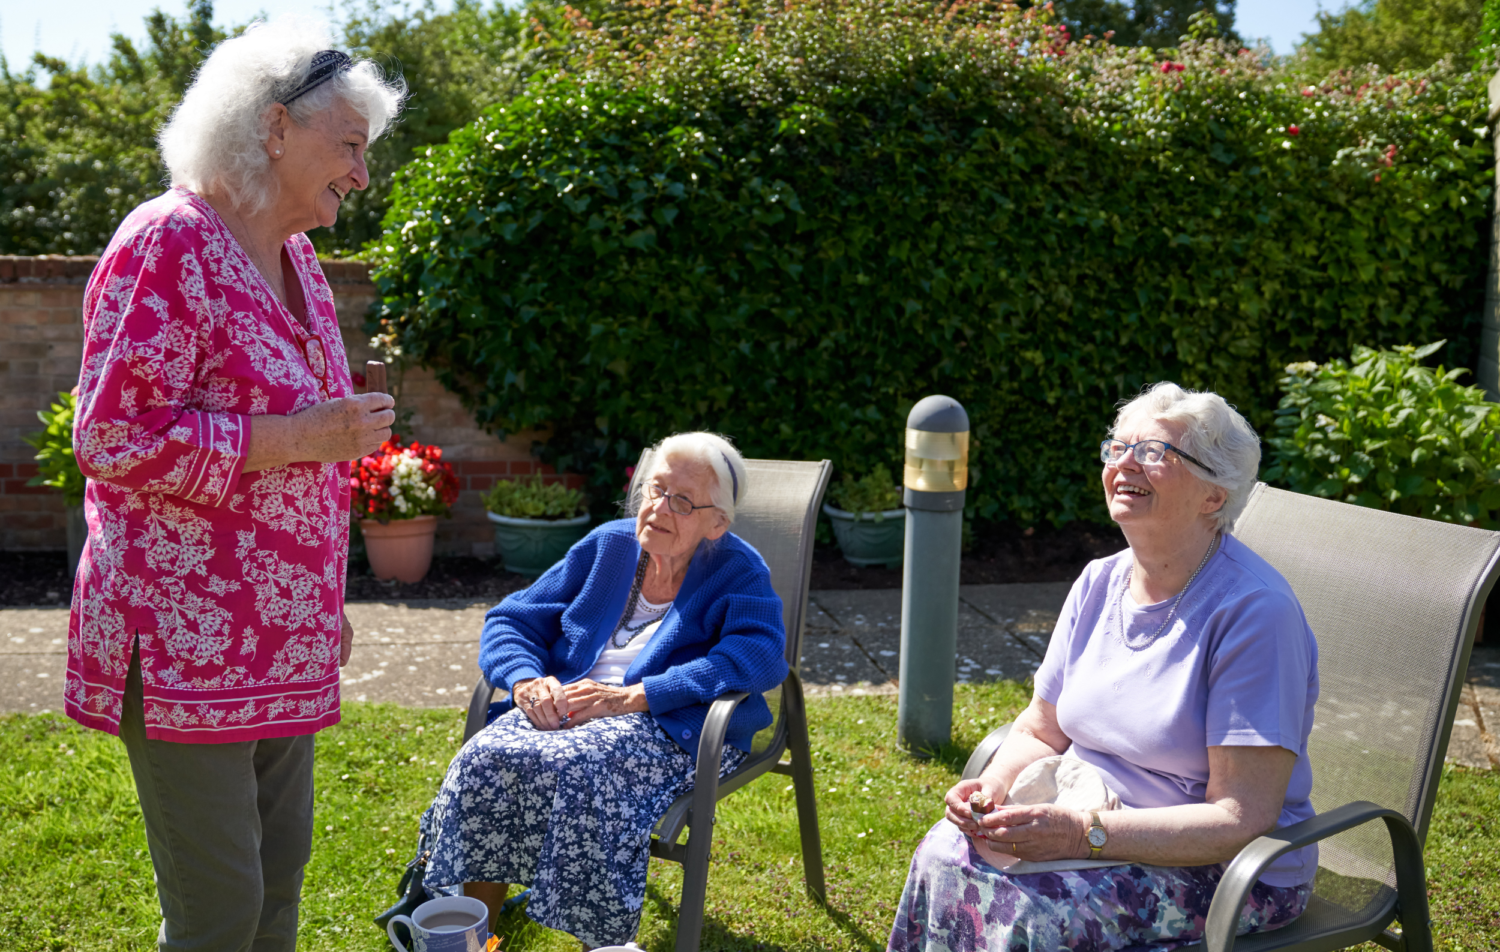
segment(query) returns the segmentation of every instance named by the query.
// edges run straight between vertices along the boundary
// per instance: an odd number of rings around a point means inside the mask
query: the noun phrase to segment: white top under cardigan
[[[586,677],[601,684],[623,685],[625,674],[635,659],[644,649],[661,624],[673,602],[654,604],[639,596],[633,614],[614,635]],[[628,634],[630,638],[623,647],[615,647],[615,642]]]

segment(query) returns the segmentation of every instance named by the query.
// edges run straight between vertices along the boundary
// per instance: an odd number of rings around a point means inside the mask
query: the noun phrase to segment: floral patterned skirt
[[[542,925],[571,933],[590,946],[624,944],[637,934],[645,892],[651,828],[675,798],[693,789],[695,761],[644,712],[603,718],[564,730],[539,732],[519,710],[503,714],[465,744],[450,765],[436,799],[421,820],[432,853],[424,883],[436,892],[470,880],[532,886],[527,914]],[[746,754],[726,744],[720,767],[721,777],[743,761]]]
[[[889,952],[1052,952],[1058,950],[1137,952],[1172,949],[1201,940],[1210,903],[1225,868],[1221,865],[1176,868],[1130,865],[1012,876],[985,863],[957,827],[943,819],[930,830],[914,855],[889,942]],[[1268,931],[1286,925],[1302,913],[1312,892],[1311,883],[1295,887],[1277,887],[1256,883],[1241,915],[1238,933]]]

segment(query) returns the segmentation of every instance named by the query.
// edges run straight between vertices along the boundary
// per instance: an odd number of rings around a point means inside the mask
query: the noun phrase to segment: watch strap
[[[1090,811],[1091,820],[1092,820],[1090,831],[1097,829],[1104,835],[1103,839],[1107,840],[1107,835],[1104,831],[1098,811]],[[1090,836],[1090,846],[1089,859],[1098,859],[1101,855],[1104,844],[1094,845]]]

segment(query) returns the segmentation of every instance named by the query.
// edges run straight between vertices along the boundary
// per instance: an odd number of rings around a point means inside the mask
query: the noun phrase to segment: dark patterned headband
[[[310,70],[306,78],[300,86],[288,96],[281,100],[282,105],[290,105],[293,101],[317,88],[338,74],[348,71],[354,65],[351,57],[341,51],[333,50],[324,50],[315,54],[312,60]]]
[[[737,505],[738,497],[738,479],[733,465],[727,454],[721,451],[722,456],[730,473],[732,480],[732,501]]]

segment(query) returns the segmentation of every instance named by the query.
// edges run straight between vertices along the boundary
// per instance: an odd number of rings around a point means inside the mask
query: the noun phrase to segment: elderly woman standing
[[[1279,573],[1227,531],[1253,488],[1260,455],[1258,439],[1245,420],[1219,397],[1163,382],[1124,406],[1101,450],[1104,496],[1130,547],[1089,566],[1072,588],[1036,680],[1034,698],[979,778],[958,783],[946,794],[946,817],[930,831],[915,855],[890,941],[891,950],[1022,950],[1170,948],[1202,939],[1207,910],[1225,866],[1251,839],[1313,816],[1307,744],[1318,690],[1316,643],[1295,596]],[[1084,812],[1052,804],[1002,806],[975,819],[969,803],[975,793],[1000,805],[1025,767],[1057,754],[1092,766],[1125,809]],[[1315,846],[1285,854],[1262,875],[1241,915],[1240,932],[1277,929],[1305,910],[1317,865]],[[1096,861],[1048,871],[1004,871],[1016,861]]]
[[[508,689],[515,706],[469,740],[453,761],[423,825],[432,852],[425,882],[430,887],[458,886],[497,912],[511,883],[532,885],[528,914],[541,924],[572,933],[589,946],[625,943],[637,932],[645,892],[650,830],[671,801],[693,787],[696,745],[710,704],[725,691],[750,691],[731,719],[720,767],[724,774],[744,760],[756,732],[772,722],[762,694],[787,677],[782,607],[760,554],[728,531],[749,487],[744,462],[727,440],[710,433],[688,433],[667,438],[656,448],[652,471],[641,481],[635,518],[613,521],[596,529],[526,590],[508,597],[487,614],[478,663],[492,684]]]
[[[391,398],[382,394],[354,395],[331,295],[304,230],[333,224],[347,192],[367,186],[364,149],[392,120],[402,96],[373,66],[329,49],[326,25],[285,18],[222,43],[207,60],[159,139],[174,186],[126,217],[92,274],[84,302],[85,340],[74,446],[88,484],[84,501],[89,537],[80,562],[70,624],[65,710],[81,724],[119,735],[127,748],[145,822],[163,915],[161,949],[265,950],[294,948],[302,874],[311,843],[313,733],[339,720],[339,666],[348,660],[352,631],[342,613],[349,503],[348,461],[373,450],[391,433]]]

